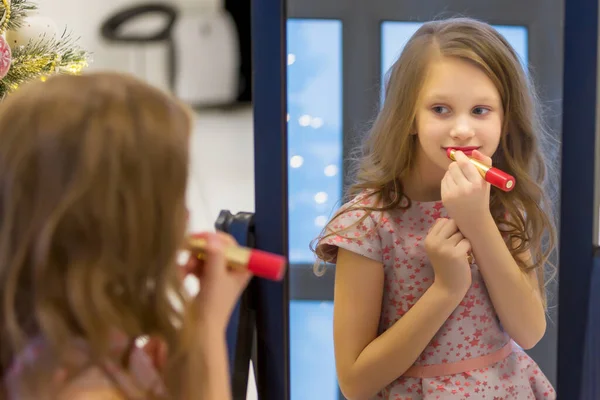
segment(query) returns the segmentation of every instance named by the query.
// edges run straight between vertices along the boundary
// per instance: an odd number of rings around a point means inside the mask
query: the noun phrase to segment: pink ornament
[[[0,35],[0,79],[4,78],[7,74],[9,70],[11,65],[12,55],[11,49],[8,43],[4,37]]]

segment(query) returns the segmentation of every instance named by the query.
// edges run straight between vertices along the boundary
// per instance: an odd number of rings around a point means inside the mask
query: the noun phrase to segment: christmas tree
[[[59,36],[53,21],[45,17],[36,15],[37,5],[27,0],[0,0],[0,100],[16,89],[23,83],[36,79],[44,80],[50,75],[62,73],[71,74],[78,74],[87,66],[89,54],[77,45],[77,41],[66,30]]]

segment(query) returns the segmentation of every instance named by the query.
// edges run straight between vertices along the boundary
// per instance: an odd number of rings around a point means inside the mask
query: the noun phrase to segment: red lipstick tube
[[[286,258],[279,255],[254,249],[238,246],[230,246],[225,249],[225,255],[228,267],[235,270],[247,270],[253,273],[255,276],[275,281],[279,281],[283,279],[286,269]],[[197,238],[190,237],[187,242],[188,248],[197,258],[201,260],[205,258],[205,254],[206,240]]]
[[[227,266],[231,269],[246,270],[251,272],[256,276],[274,281],[278,281],[282,280],[286,269],[286,259],[282,256],[264,251],[238,246],[230,246],[225,249],[225,258],[227,261]],[[187,242],[188,248],[198,259],[203,260],[205,256],[206,240],[192,237]]]
[[[476,167],[482,177],[490,184],[506,192],[513,190],[516,184],[515,178],[512,176],[494,167],[488,166],[475,159],[468,157],[469,161]],[[448,148],[447,151],[447,155],[452,161],[456,161],[455,156],[456,149]]]

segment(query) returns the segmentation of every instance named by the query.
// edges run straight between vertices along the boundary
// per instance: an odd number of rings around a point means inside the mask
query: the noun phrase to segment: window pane
[[[338,398],[338,386],[336,376],[333,343],[332,323],[333,315],[333,306],[332,302],[307,301],[290,301],[290,366],[291,400],[302,400],[311,399],[334,400]]]
[[[340,197],[342,186],[341,171],[342,165],[342,95],[341,22],[334,20],[312,20],[290,19],[287,23],[288,68],[287,98],[288,104],[288,143],[289,165],[288,171],[289,187],[289,251],[291,264],[313,263],[314,257],[309,248],[310,241],[320,232]]]
[[[319,233],[335,208],[341,196],[342,186],[342,51],[342,26],[339,20],[327,20],[289,19],[287,25],[288,67],[287,99],[288,105],[288,160],[289,251],[292,268],[304,268],[315,261],[308,245]],[[316,399],[333,400],[338,398],[338,387],[336,379],[332,329],[333,307],[331,302],[291,300],[289,307],[290,331],[290,372],[292,400]]]

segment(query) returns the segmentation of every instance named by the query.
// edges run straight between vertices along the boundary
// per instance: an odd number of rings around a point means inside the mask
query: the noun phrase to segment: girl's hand
[[[225,260],[224,251],[227,246],[236,245],[235,240],[231,236],[221,232],[207,233],[194,234],[195,238],[202,238],[207,241],[206,258],[203,262],[192,255],[184,267],[185,274],[193,274],[200,280],[200,290],[197,297],[199,316],[203,323],[209,324],[211,329],[216,328],[225,332],[232,312],[241,294],[248,284],[251,274],[246,271],[234,271],[229,269]]]
[[[228,246],[237,244],[231,236],[221,232],[215,233],[201,233],[193,236],[207,240],[206,260],[202,261],[191,254],[187,262],[179,271],[182,281],[187,275],[192,274],[200,280],[200,291],[197,296],[199,319],[204,325],[203,330],[209,329],[215,332],[225,332],[232,312],[241,294],[247,285],[251,274],[245,271],[232,271],[227,268],[223,250]],[[166,343],[158,337],[147,337],[142,349],[149,357],[157,370],[163,371],[167,359],[168,351]]]
[[[461,233],[458,229],[457,224],[451,219],[440,218],[436,221],[425,239],[424,244],[425,250],[434,270],[435,277],[434,283],[445,288],[448,292],[465,294],[471,285],[472,277],[470,266],[468,260],[468,253],[471,249],[470,243]]]
[[[456,161],[451,163],[441,183],[441,198],[450,218],[456,221],[459,230],[468,237],[472,227],[476,225],[478,221],[486,217],[490,214],[489,204],[490,200],[490,184],[483,179],[476,168],[460,150],[455,153]],[[480,152],[476,150],[472,152],[472,157],[487,165],[492,166],[492,160]]]

